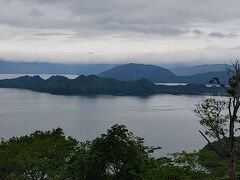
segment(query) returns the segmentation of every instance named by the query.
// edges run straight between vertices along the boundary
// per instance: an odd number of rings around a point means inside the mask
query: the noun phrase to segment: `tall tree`
[[[102,134],[101,137],[97,138],[93,140],[92,145],[90,149],[90,158],[88,162],[88,166],[87,179],[96,179],[103,180],[107,179],[116,180],[139,180],[143,179],[143,176],[147,169],[148,162],[150,161],[150,154],[155,150],[160,148],[157,148],[144,146],[144,141],[142,138],[134,136],[131,132],[129,132],[125,126],[116,124],[109,129],[106,134]]]
[[[218,78],[214,78],[211,82],[219,85],[225,88],[229,96],[228,100],[217,100],[213,98],[206,99],[201,103],[197,105],[194,111],[199,118],[200,116],[200,124],[205,128],[205,132],[199,131],[203,137],[207,140],[211,148],[222,158],[227,161],[228,167],[228,173],[229,179],[234,180],[236,179],[236,145],[235,141],[236,141],[235,135],[238,130],[237,123],[239,123],[238,113],[240,105],[240,65],[237,60],[232,66],[228,68],[229,80],[229,86],[226,86],[221,83]],[[218,141],[218,146],[213,146],[208,138],[213,138]]]

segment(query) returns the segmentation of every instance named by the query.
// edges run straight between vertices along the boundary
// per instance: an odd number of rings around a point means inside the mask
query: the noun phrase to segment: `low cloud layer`
[[[113,62],[129,62],[131,61],[149,63],[195,63],[199,60],[209,61],[214,62],[227,61],[231,59],[240,57],[239,48],[240,13],[240,1],[218,0],[147,0],[67,0],[0,0],[0,58],[10,60],[40,61],[97,63],[102,62],[110,63]]]

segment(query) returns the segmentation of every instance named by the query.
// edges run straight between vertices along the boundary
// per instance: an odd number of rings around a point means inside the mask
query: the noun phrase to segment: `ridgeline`
[[[111,78],[107,78],[99,77],[95,75],[91,75],[87,76],[82,75],[74,79],[69,79],[63,76],[52,76],[46,80],[41,78],[40,76],[24,76],[13,79],[8,79],[0,80],[0,88],[13,88],[26,89],[35,91],[40,92],[44,92],[59,95],[126,95],[141,96],[159,94],[172,94],[177,95],[181,94],[190,95],[225,95],[225,91],[219,87],[207,87],[204,85],[189,84],[184,86],[180,85],[174,86],[156,85],[148,80],[144,79],[133,81],[119,81],[115,79]]]

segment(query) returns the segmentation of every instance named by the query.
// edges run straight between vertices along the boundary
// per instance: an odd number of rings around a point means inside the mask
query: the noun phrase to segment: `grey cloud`
[[[238,47],[234,47],[226,48],[229,50],[234,50],[232,51],[236,50],[239,51],[240,50],[240,46],[236,46]]]
[[[201,30],[197,29],[194,29],[190,31],[192,32],[192,33],[198,36],[204,36],[214,38],[237,38],[238,36],[238,35],[233,33],[229,33],[213,32],[207,33]]]
[[[145,24],[144,26],[140,24],[122,24],[118,22],[110,22],[102,25],[108,28],[106,29],[117,31],[131,31],[140,32],[148,34],[159,34],[165,36],[172,36],[184,34],[188,32],[189,30],[186,28],[182,28],[169,26],[161,25],[157,24],[153,26],[150,24]]]
[[[218,38],[233,38],[238,37],[238,35],[231,33],[230,34],[226,34],[218,32],[212,32],[208,34],[209,37]]]
[[[192,30],[192,33],[196,35],[203,35],[207,34],[203,31],[197,29],[193,29],[195,30]]]
[[[98,31],[108,33],[112,31],[118,32],[124,30],[131,32],[150,33],[166,36],[173,35],[180,35],[188,32],[188,29],[195,23],[202,23],[209,22],[213,23],[237,20],[240,18],[240,1],[229,2],[229,0],[205,0],[201,1],[191,0],[182,0],[181,3],[177,0],[121,0],[67,0],[11,0],[0,0],[0,9],[1,13],[0,20],[0,24],[22,27],[48,29],[67,29],[79,31],[79,29],[86,29],[85,32],[89,29],[92,33],[94,28],[97,34]],[[212,33],[210,36],[215,37],[220,37],[221,35]],[[202,33],[198,31],[192,32],[196,34]],[[15,16],[11,15],[11,11],[15,13]],[[9,9],[7,11],[3,9]]]
[[[36,36],[70,36],[75,35],[73,33],[69,33],[55,32],[43,32],[41,33],[34,33],[31,35]]]
[[[180,58],[199,59],[199,58],[211,55],[210,59],[215,59],[220,58],[220,55],[228,57],[232,56],[235,52],[228,54],[229,49],[223,50],[218,50],[207,52],[210,48],[199,51],[199,49],[211,44],[217,43],[221,47],[234,47],[239,44],[240,12],[240,1],[235,0],[231,1],[227,0],[105,0],[0,0],[0,39],[1,49],[9,53],[8,55],[25,57],[31,59],[40,59],[44,56],[45,59],[72,58],[78,60],[90,58],[88,52],[86,57],[81,58],[81,54],[85,48],[94,54],[90,54],[98,60],[95,51],[102,55],[102,59],[106,58],[113,59],[120,56],[125,57],[132,54],[139,54],[136,59],[141,59],[144,52],[156,53],[155,59],[161,60],[161,56],[157,52],[166,53],[163,58],[171,60],[171,54],[175,54],[171,61],[176,61]],[[40,43],[47,52],[41,53],[38,46]],[[135,38],[145,43],[132,42]],[[145,55],[146,60],[152,57],[148,54]],[[14,53],[14,50],[19,50],[20,54]],[[217,39],[222,38],[224,41],[218,41]],[[60,55],[55,51],[63,53]],[[199,53],[197,58],[195,53]],[[187,51],[181,54],[182,51]],[[92,50],[93,47],[97,48]]]
[[[30,12],[29,11],[29,15],[35,17],[44,16],[44,13],[37,8],[32,8]]]

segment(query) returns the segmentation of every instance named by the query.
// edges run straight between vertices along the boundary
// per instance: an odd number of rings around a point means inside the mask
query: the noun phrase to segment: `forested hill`
[[[177,78],[175,74],[174,74],[170,71],[168,69],[152,65],[148,65],[131,63],[129,64],[127,64],[114,67],[111,69],[107,71],[100,73],[99,75],[103,77],[115,78],[116,79],[126,81],[137,80],[142,78],[147,79],[153,82],[160,82],[158,81],[165,82],[169,82],[173,80],[171,79],[175,79]]]
[[[207,87],[204,85],[197,85],[191,84],[184,86],[162,86],[156,85],[149,81],[144,79],[133,81],[123,82],[125,81],[120,81],[110,78],[104,78],[93,75],[86,76],[82,75],[74,79],[69,79],[63,76],[53,76],[46,80],[43,79],[39,76],[24,76],[14,79],[10,79],[0,80],[0,88],[13,88],[26,89],[41,92],[45,92],[53,94],[64,95],[98,95],[102,94],[115,95],[134,95],[139,96],[143,95],[164,94],[185,94],[198,95],[203,94],[212,95],[225,94],[224,90],[220,88],[216,87]]]
[[[173,73],[167,69],[161,67],[150,65],[140,64],[136,64],[130,63],[132,64],[127,64],[118,66],[111,69],[107,71],[100,73],[99,76],[103,77],[114,78],[118,80],[126,81],[137,80],[143,78],[148,80],[152,82],[161,83],[187,83],[202,84],[206,84],[213,78],[218,77],[222,83],[227,84],[228,82],[228,76],[226,72],[227,71],[221,71],[222,69],[218,71],[213,72],[213,71],[209,72],[199,73],[193,75],[185,76],[178,76]]]

